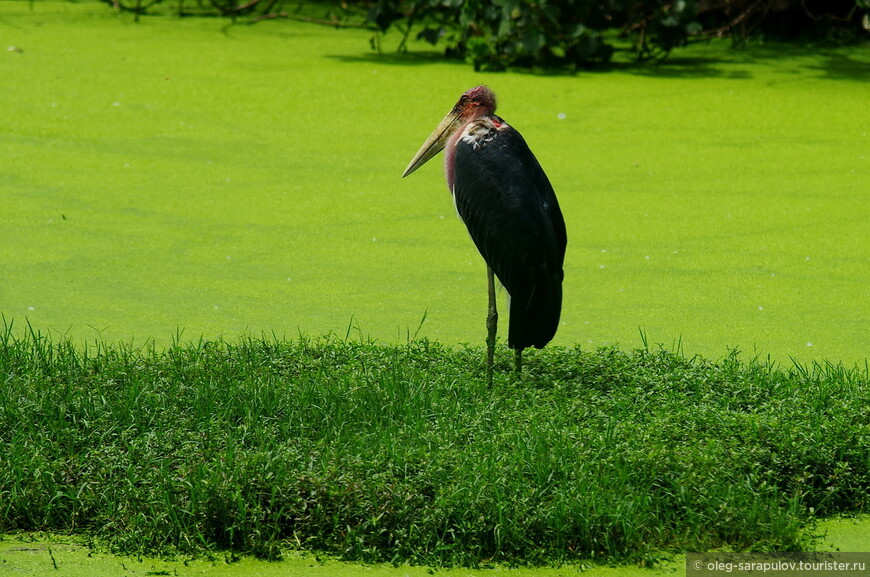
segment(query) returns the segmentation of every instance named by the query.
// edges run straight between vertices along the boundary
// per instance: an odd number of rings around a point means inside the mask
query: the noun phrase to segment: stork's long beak
[[[440,123],[427,139],[411,161],[401,177],[409,175],[433,157],[444,148],[450,136],[462,125],[459,111],[451,111]]]

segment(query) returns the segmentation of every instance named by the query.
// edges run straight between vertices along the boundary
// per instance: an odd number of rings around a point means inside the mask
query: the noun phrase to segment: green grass
[[[510,373],[510,355],[501,356],[496,385],[488,391],[483,383],[482,350],[446,348],[426,340],[391,347],[360,341],[258,338],[174,344],[165,349],[96,343],[81,349],[68,340],[54,341],[29,328],[21,338],[8,325],[0,337],[0,529],[81,533],[118,551],[171,553],[231,550],[272,557],[287,548],[326,551],[348,559],[432,564],[549,563],[580,559],[648,561],[663,551],[718,549],[793,550],[812,546],[804,529],[814,517],[870,510],[870,423],[867,419],[868,373],[828,364],[781,369],[764,362],[741,362],[735,355],[716,363],[659,350],[552,348],[530,356],[522,383]]]
[[[501,114],[523,133],[555,185],[568,225],[564,313],[556,345],[637,347],[639,327],[655,342],[681,341],[685,352],[721,359],[732,347],[787,363],[790,359],[864,364],[868,349],[868,186],[870,163],[865,81],[869,50],[763,46],[734,53],[726,41],[687,49],[659,66],[623,67],[614,72],[564,75],[475,73],[467,64],[440,61],[418,42],[409,56],[375,55],[369,48],[367,31],[334,29],[284,21],[229,27],[226,20],[117,16],[107,4],[1,0],[0,5],[0,67],[5,80],[0,95],[0,197],[4,198],[0,235],[0,312],[23,328],[26,319],[41,330],[76,339],[168,344],[180,326],[188,337],[236,339],[239,334],[343,334],[352,318],[363,336],[396,345],[427,315],[419,335],[444,343],[484,343],[486,299],[484,267],[455,212],[437,162],[404,180],[399,176],[418,147],[464,89],[485,81],[498,93]]]

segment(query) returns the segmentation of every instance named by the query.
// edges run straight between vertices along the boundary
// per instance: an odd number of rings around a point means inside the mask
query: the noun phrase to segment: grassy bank
[[[7,327],[0,340],[0,531],[46,529],[87,534],[121,551],[200,551],[228,549],[272,556],[287,546],[331,552],[352,559],[439,564],[476,564],[488,561],[545,563],[573,559],[641,559],[658,550],[702,550],[714,547],[794,549],[807,546],[800,529],[816,515],[870,510],[868,372],[829,365],[783,369],[733,356],[715,364],[658,350],[619,351],[554,348],[530,356],[522,383],[509,374],[510,357],[505,353],[498,381],[491,391],[483,387],[480,350],[446,348],[427,340],[396,347],[331,339],[289,341],[265,338],[176,344],[164,349],[97,343],[85,348],[27,331],[23,338]]]

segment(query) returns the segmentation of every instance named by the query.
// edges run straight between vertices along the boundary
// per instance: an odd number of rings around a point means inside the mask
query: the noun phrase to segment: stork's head
[[[451,136],[470,122],[493,113],[496,108],[495,94],[487,87],[482,85],[465,91],[453,108],[426,140],[409,164],[402,176],[407,176],[424,164],[444,148]]]

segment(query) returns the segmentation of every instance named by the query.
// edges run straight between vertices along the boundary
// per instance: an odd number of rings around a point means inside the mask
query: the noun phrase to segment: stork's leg
[[[522,373],[522,348],[515,349],[515,368],[517,377],[521,377]]]
[[[487,340],[487,386],[492,387],[493,370],[495,346],[497,332],[498,316],[496,304],[496,300],[494,274],[491,268],[487,267],[488,283],[488,297],[489,301],[488,308],[488,313],[486,321],[486,325],[488,333]]]

